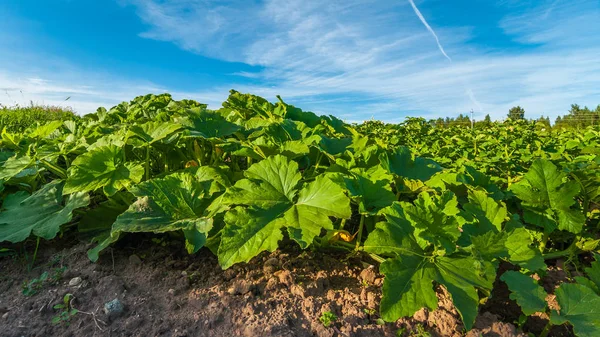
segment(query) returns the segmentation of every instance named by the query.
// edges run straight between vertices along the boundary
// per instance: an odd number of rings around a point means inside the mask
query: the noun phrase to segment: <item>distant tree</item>
[[[509,118],[513,120],[519,120],[524,119],[525,110],[521,107],[519,106],[515,106],[517,107],[514,107],[509,110],[508,117]]]
[[[562,120],[561,116],[557,116],[557,118],[555,120],[555,126],[558,126],[562,124]]]
[[[545,128],[550,128],[551,126],[550,120],[549,117],[545,117],[542,115],[541,117],[536,120],[536,124],[537,123],[543,124]]]
[[[484,122],[489,125],[490,124],[492,123],[491,118],[489,114],[487,114],[484,118]]]

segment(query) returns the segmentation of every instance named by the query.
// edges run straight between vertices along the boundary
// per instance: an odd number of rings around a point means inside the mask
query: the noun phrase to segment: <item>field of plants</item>
[[[258,255],[291,245],[307,251],[357,259],[375,264],[384,278],[378,315],[384,322],[394,322],[424,309],[437,309],[439,288],[448,293],[466,331],[472,328],[480,309],[500,286],[507,287],[521,312],[518,326],[532,316],[541,317],[546,325],[537,335],[544,337],[557,325],[577,336],[600,336],[600,234],[600,128],[554,129],[532,122],[511,120],[472,130],[466,127],[437,128],[423,119],[409,118],[397,126],[374,121],[352,126],[333,116],[318,116],[282,102],[273,104],[260,97],[233,91],[221,109],[214,111],[192,100],[175,101],[168,95],[148,95],[78,118],[50,121],[23,129],[4,124],[0,142],[0,242],[3,252],[19,252],[27,248],[34,257],[39,244],[70,233],[95,244],[86,254],[92,262],[102,257],[115,243],[148,233],[166,235],[179,241],[189,254],[215,254],[222,269],[249,262]],[[542,287],[549,269],[559,267],[567,276],[553,290]]]

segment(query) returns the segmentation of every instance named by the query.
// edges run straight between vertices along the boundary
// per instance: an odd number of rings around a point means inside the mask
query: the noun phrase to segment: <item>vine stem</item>
[[[578,253],[577,252],[577,248],[575,244],[577,241],[576,239],[567,249],[560,251],[543,254],[543,259],[548,260],[563,257]]]
[[[547,337],[547,336],[549,333],[552,326],[550,319],[549,318],[548,322],[540,334],[539,337]]]
[[[341,221],[339,228],[341,230],[342,228],[343,230],[346,222],[346,220],[344,217]]]
[[[40,242],[40,237],[38,236],[36,241],[36,245],[33,256],[31,263],[31,267],[33,267],[33,265],[35,262],[37,255]]]
[[[355,252],[359,250],[362,237],[363,227],[364,227],[365,215],[363,214],[361,214],[360,222],[359,224],[358,235],[355,248]]]
[[[146,147],[146,158],[145,162],[146,170],[146,180],[149,180],[150,178],[150,147],[148,144]]]

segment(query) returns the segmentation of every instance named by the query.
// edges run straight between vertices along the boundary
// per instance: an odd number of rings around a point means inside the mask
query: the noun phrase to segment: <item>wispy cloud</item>
[[[546,114],[553,116],[563,113],[570,103],[588,101],[594,96],[592,86],[599,87],[600,79],[587,77],[585,72],[598,74],[597,66],[590,59],[598,50],[598,37],[586,36],[587,43],[574,49],[551,48],[567,41],[570,34],[557,34],[564,28],[561,24],[573,21],[588,14],[562,4],[546,3],[544,10],[555,7],[556,11],[550,10],[553,20],[540,21],[541,6],[531,6],[505,18],[498,24],[519,42],[545,43],[547,47],[511,52],[480,50],[468,44],[473,34],[471,27],[441,27],[438,32],[434,31],[413,1],[373,3],[368,1],[269,0],[265,2],[245,2],[240,11],[235,10],[240,3],[234,1],[213,11],[205,11],[209,2],[201,1],[162,2],[147,0],[135,1],[140,17],[152,27],[141,36],[170,40],[184,48],[200,54],[261,66],[255,72],[239,74],[263,81],[259,85],[235,84],[237,88],[271,97],[277,94],[320,112],[336,113],[366,118],[382,116],[390,120],[402,119],[403,112],[418,112],[432,116],[442,116],[468,112],[472,108],[477,108],[481,119],[486,112],[500,119],[513,104],[524,104],[531,115]],[[424,42],[428,38],[409,16],[416,15],[432,37],[446,60],[453,61],[447,50],[469,50],[468,54],[462,53],[459,61],[444,64]],[[208,22],[227,22],[204,30],[173,28],[175,21],[179,27],[192,27]],[[341,104],[332,100],[329,104],[326,98],[341,95],[353,97],[352,102]],[[525,24],[536,15],[538,19],[533,25]],[[447,49],[440,42],[441,36],[445,40]],[[232,23],[239,23],[241,27],[230,27]],[[516,6],[514,2],[504,6]]]
[[[496,23],[500,33],[512,41],[509,48],[494,45],[494,41],[473,43],[483,32],[466,24],[441,25],[436,22],[434,31],[417,6],[424,10],[432,2],[345,0],[266,0],[262,1],[228,0],[120,0],[133,8],[148,28],[140,33],[142,38],[171,42],[184,50],[217,59],[251,65],[238,72],[225,84],[174,89],[159,84],[122,76],[101,76],[88,69],[81,69],[72,64],[62,67],[44,67],[39,58],[18,66],[3,65],[4,69],[20,69],[20,72],[0,70],[0,88],[23,89],[25,98],[61,103],[68,96],[74,96],[69,102],[88,112],[94,104],[110,105],[148,91],[169,91],[179,98],[193,98],[218,107],[231,88],[254,93],[272,99],[278,94],[295,105],[320,113],[335,114],[347,120],[367,119],[372,116],[389,121],[401,121],[406,115],[431,117],[450,116],[476,109],[478,119],[488,113],[494,118],[503,118],[511,105],[523,105],[529,116],[564,114],[571,103],[594,105],[600,102],[600,66],[596,56],[600,54],[600,3],[596,0],[567,1],[509,0],[498,1],[497,5],[506,15]],[[6,94],[0,90],[0,103],[8,102]],[[6,90],[14,99],[20,97],[18,91]],[[27,64],[39,64],[35,69],[28,69]],[[20,58],[12,56],[0,60]]]

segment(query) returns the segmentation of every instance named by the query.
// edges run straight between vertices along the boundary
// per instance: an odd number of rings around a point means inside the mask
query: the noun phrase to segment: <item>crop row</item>
[[[0,188],[2,204],[0,215],[0,242],[18,243],[33,238],[50,240],[75,225],[82,236],[92,237],[97,246],[87,253],[92,260],[127,233],[172,233],[181,237],[190,255],[205,247],[215,253],[223,269],[250,260],[263,251],[274,251],[282,244],[293,242],[303,249],[339,250],[377,261],[385,277],[380,312],[386,322],[413,315],[419,308],[437,308],[436,287],[446,288],[468,331],[473,326],[479,305],[489,297],[498,276],[507,284],[525,316],[541,312],[549,315],[548,328],[569,322],[578,336],[600,336],[600,262],[584,263],[582,257],[592,256],[598,248],[600,189],[598,146],[600,131],[592,128],[581,130],[545,130],[542,126],[522,121],[497,123],[485,129],[435,128],[421,119],[409,119],[398,125],[370,122],[352,126],[332,116],[318,116],[282,102],[273,104],[259,97],[233,91],[221,109],[214,111],[192,100],[173,101],[169,95],[148,95],[74,120],[49,122],[20,132],[2,131],[0,147]],[[554,291],[560,308],[551,310],[545,300],[547,294],[533,275],[544,277],[548,262],[561,258],[581,272]],[[515,270],[496,275],[502,261],[515,265]]]

